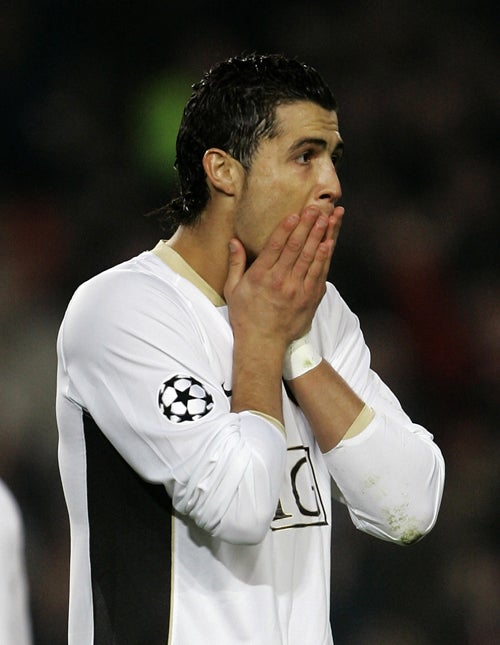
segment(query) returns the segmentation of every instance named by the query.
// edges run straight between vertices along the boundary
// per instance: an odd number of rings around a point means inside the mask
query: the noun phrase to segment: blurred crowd
[[[173,144],[183,102],[204,70],[219,59],[243,51],[280,52],[313,63],[323,74],[336,93],[346,153],[341,173],[346,214],[330,277],[361,320],[375,368],[395,391],[412,417],[433,432],[447,462],[447,481],[440,518],[432,534],[411,548],[397,548],[355,532],[341,506],[335,508],[332,621],[337,645],[493,645],[500,642],[499,461],[500,292],[495,187],[498,183],[499,97],[498,10],[492,2],[331,1],[327,2],[270,1],[263,9],[236,3],[189,0],[176,6],[158,0],[142,3],[5,0],[0,7],[0,73],[3,102],[0,198],[0,476],[15,496],[23,517],[34,641],[41,645],[66,643],[69,549],[68,521],[58,475],[55,412],[55,342],[61,318],[73,290],[89,276],[154,245],[161,232],[146,214],[169,200],[175,188]]]

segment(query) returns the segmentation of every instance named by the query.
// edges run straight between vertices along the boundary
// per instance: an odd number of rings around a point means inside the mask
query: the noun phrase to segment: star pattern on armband
[[[158,404],[161,412],[170,422],[179,424],[187,422],[195,421],[207,415],[213,408],[214,404],[213,397],[201,383],[191,376],[180,375],[176,375],[163,382],[161,386],[158,395]]]

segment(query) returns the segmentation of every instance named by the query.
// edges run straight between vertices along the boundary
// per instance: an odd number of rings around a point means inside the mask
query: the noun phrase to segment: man
[[[150,251],[97,276],[79,288],[69,306],[59,334],[58,413],[61,473],[71,521],[72,545],[69,640],[72,645],[91,643],[321,645],[333,643],[329,621],[331,491],[346,504],[355,526],[382,539],[405,545],[418,540],[434,526],[443,489],[444,469],[441,453],[426,430],[410,421],[391,392],[370,369],[368,353],[357,320],[326,278],[344,209],[336,204],[342,194],[336,168],[343,149],[333,95],[314,69],[280,56],[254,56],[223,61],[202,77],[186,106],[176,145],[180,195],[163,212],[176,234]]]

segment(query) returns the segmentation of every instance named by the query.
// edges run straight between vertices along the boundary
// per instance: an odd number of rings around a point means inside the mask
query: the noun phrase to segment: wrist
[[[282,372],[284,380],[288,381],[297,378],[318,366],[322,362],[322,357],[310,341],[309,334],[305,334],[304,336],[291,342],[285,353]]]

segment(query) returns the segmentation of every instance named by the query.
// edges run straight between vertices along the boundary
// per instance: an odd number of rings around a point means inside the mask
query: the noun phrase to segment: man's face
[[[249,260],[255,259],[276,226],[284,217],[295,213],[300,214],[306,207],[314,205],[327,215],[331,214],[336,201],[341,197],[341,189],[335,166],[342,153],[343,146],[336,113],[324,109],[312,102],[301,101],[278,106],[276,112],[278,135],[271,139],[263,139],[254,155],[251,167],[246,176],[242,192],[237,204],[235,219],[235,234],[245,246]]]

